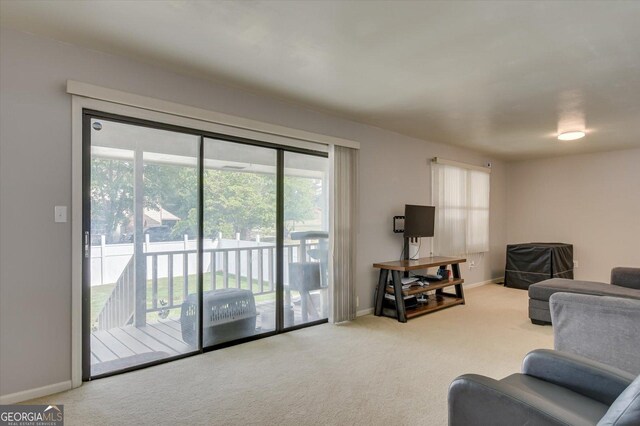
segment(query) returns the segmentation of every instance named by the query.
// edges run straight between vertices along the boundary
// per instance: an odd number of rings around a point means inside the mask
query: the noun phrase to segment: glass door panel
[[[230,341],[276,331],[276,178],[277,150],[206,138],[204,143],[203,206],[204,229],[203,256],[204,285],[203,302],[203,346],[210,346]]]
[[[328,255],[329,251],[328,228],[328,158],[297,153],[285,152],[284,157],[284,295],[284,328],[328,318]]]
[[[201,137],[94,117],[84,124],[90,126],[90,154],[89,179],[90,217],[87,231],[90,238],[90,257],[84,287],[89,326],[84,338],[89,340],[89,356],[90,376],[98,376],[198,350],[198,236],[198,155]]]

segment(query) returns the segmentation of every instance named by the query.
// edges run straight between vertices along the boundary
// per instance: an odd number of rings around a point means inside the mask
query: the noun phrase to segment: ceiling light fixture
[[[557,136],[558,140],[567,141],[576,140],[584,137],[586,132],[582,131],[567,131],[569,132],[564,132],[560,134]]]

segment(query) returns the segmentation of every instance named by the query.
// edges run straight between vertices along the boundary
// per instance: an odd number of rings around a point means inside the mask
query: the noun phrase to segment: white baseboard
[[[2,395],[0,397],[0,404],[4,405],[17,403],[49,395],[72,389],[71,379],[67,381],[61,382],[41,387],[18,392],[10,394]]]
[[[495,278],[488,280],[484,281],[470,284],[463,284],[464,289],[468,289],[482,286],[486,284],[494,284],[500,282],[504,280],[504,277],[497,277],[499,278]]]
[[[357,317],[372,314],[374,310],[373,308],[369,308],[365,309],[357,311],[356,316]]]

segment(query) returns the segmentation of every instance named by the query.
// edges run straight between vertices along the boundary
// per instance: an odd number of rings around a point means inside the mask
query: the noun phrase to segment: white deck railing
[[[260,245],[262,246],[203,249],[203,258],[205,278],[203,285],[204,291],[230,288],[247,288],[255,295],[275,293],[275,245]],[[144,295],[148,294],[146,286],[151,285],[150,300],[145,301],[147,308],[145,314],[179,308],[188,295],[195,292],[195,287],[197,272],[193,258],[197,258],[197,250],[192,249],[184,250],[158,251],[144,253],[147,269]],[[98,330],[106,330],[131,324],[135,315],[136,299],[136,288],[133,257],[132,255],[92,327]],[[288,279],[288,265],[293,262],[310,261],[307,249],[315,248],[317,244],[285,244],[284,249],[284,280],[286,286]],[[166,297],[159,294],[159,279],[167,279]],[[159,274],[160,263],[166,268],[166,273]],[[176,297],[176,285],[180,286],[179,297]],[[177,277],[174,270],[179,271]],[[158,278],[162,275],[167,278]]]

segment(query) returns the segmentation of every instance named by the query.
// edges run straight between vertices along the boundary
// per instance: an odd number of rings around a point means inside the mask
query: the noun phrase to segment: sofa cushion
[[[533,299],[548,301],[551,295],[557,292],[564,292],[595,295],[602,296],[612,296],[636,299],[640,299],[640,292],[639,290],[598,282],[553,278],[531,285],[528,290],[529,297]]]

